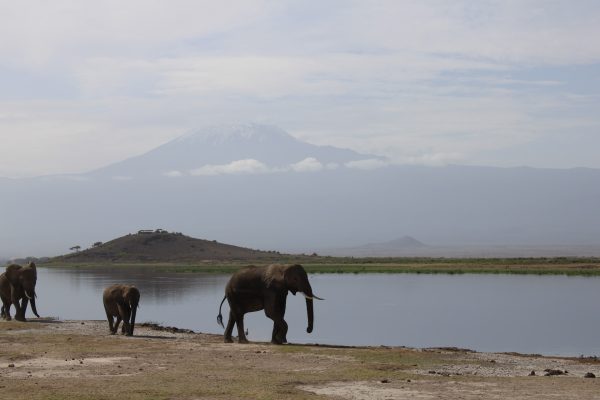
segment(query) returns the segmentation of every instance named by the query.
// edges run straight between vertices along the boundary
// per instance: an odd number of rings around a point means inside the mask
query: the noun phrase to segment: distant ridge
[[[48,259],[49,263],[64,262],[70,263],[75,262],[111,262],[115,263],[124,262],[190,262],[213,261],[265,261],[277,259],[282,256],[277,252],[255,250],[208,240],[194,238],[178,233],[171,233],[160,230],[155,231],[140,231],[134,234],[129,234],[85,250]]]
[[[400,248],[417,248],[426,247],[426,245],[420,241],[410,236],[405,236],[400,238],[383,243],[378,243],[367,245],[371,247]]]
[[[378,243],[371,243],[352,247],[336,249],[331,249],[332,252],[337,255],[376,257],[401,256],[406,254],[407,252],[420,251],[427,248],[425,244],[411,236],[404,236],[390,241]],[[325,251],[325,253],[330,253],[330,251]]]

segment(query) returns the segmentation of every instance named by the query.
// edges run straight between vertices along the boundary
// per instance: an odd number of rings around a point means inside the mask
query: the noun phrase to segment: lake
[[[600,355],[600,277],[466,274],[462,275],[428,274],[311,274],[310,279],[315,294],[327,300],[315,302],[315,320],[313,334],[307,334],[305,302],[302,296],[288,296],[286,319],[289,325],[288,340],[294,343],[313,343],[355,345],[380,345],[422,347],[453,346],[481,351],[535,353],[550,355]],[[133,283],[141,290],[141,301],[136,322],[154,322],[202,332],[222,334],[223,330],[215,321],[229,275],[165,272],[149,269],[100,269],[38,268],[37,307],[41,316],[65,319],[105,319],[102,298],[103,288],[114,283]],[[261,312],[247,314],[245,319],[249,340],[269,341],[273,323]],[[223,306],[223,315],[226,322],[229,308],[226,301]],[[29,308],[27,316],[33,317]]]

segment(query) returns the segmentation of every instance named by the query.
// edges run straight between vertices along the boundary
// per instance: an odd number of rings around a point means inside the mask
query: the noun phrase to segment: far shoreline
[[[542,275],[591,276],[600,276],[600,258],[590,257],[490,258],[351,258],[301,256],[296,257],[290,256],[281,258],[277,263],[300,263],[309,273],[340,274],[396,273],[409,274],[497,274]],[[37,262],[39,267],[55,268],[96,269],[149,268],[181,273],[229,274],[249,265],[265,265],[274,263],[273,261],[257,260],[228,260],[176,261],[134,261],[130,260],[114,261],[65,262],[61,260],[56,262]]]

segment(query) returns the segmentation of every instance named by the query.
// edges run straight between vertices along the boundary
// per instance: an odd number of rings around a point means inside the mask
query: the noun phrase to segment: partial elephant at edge
[[[37,281],[37,271],[35,263],[31,262],[26,266],[21,266],[17,264],[8,265],[4,273],[0,274],[0,299],[2,300],[1,317],[7,320],[11,320],[10,309],[11,304],[15,306],[15,314],[14,319],[20,321],[26,321],[25,315],[26,313],[28,302],[31,302],[31,308],[36,317],[40,318],[36,306],[36,294],[35,289]]]

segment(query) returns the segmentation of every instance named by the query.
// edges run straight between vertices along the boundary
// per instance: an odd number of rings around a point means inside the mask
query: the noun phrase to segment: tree
[[[81,246],[77,245],[72,247],[69,249],[73,251],[79,252],[81,248]]]
[[[95,242],[92,247],[98,247],[102,245],[104,243],[100,241],[96,242]]]

